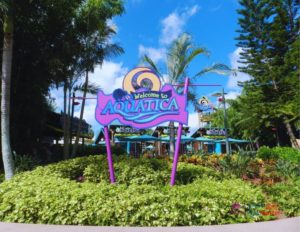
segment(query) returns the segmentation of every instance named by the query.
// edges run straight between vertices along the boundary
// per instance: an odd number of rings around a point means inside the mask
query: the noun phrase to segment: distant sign
[[[167,121],[172,121],[184,124],[188,124],[188,113],[186,109],[187,101],[187,95],[178,95],[172,85],[165,85],[161,87],[161,83],[159,78],[153,70],[143,67],[139,67],[132,70],[124,77],[122,89],[115,89],[111,95],[106,95],[101,91],[98,92],[96,112],[96,119],[101,125],[106,126],[116,119],[124,125],[128,125],[140,129],[152,127]]]
[[[115,132],[116,130],[116,134],[117,133],[123,134],[121,133],[128,134],[136,134],[140,133],[140,130],[138,129],[127,126],[117,126]]]
[[[206,111],[213,110],[213,108],[214,108],[212,104],[207,97],[203,96],[198,100],[199,105],[199,109],[202,111]]]
[[[217,129],[210,129],[206,131],[206,134],[209,135],[222,135],[222,136],[226,134],[225,130],[223,129],[219,129],[215,128]]]

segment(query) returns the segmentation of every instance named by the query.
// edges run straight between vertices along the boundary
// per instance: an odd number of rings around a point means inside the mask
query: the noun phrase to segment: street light
[[[73,130],[73,125],[74,111],[74,107],[75,105],[79,105],[81,103],[76,101],[75,100],[75,92],[73,92],[72,101],[72,106],[71,115],[70,130],[70,144],[72,144],[72,136],[73,138],[72,134]]]
[[[225,98],[225,94],[226,94],[228,93],[224,93],[224,87],[222,90],[222,93],[218,93],[212,94],[212,96],[219,97],[218,100],[221,101],[222,101],[224,110],[224,127],[225,133],[226,149],[226,153],[227,155],[230,154],[229,140],[228,138],[227,121],[226,105]]]

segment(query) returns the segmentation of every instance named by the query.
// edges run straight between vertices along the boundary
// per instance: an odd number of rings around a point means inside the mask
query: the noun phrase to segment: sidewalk
[[[0,231],[3,232],[83,232],[81,231],[90,232],[156,232],[270,232],[300,232],[300,217],[294,217],[296,218],[291,218],[267,222],[252,223],[242,224],[220,225],[214,226],[202,226],[180,227],[113,227],[91,226],[72,226],[50,225],[21,224],[15,223],[6,223],[0,222]]]

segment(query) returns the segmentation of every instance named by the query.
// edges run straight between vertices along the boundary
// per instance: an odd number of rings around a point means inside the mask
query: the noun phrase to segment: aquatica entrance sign
[[[106,126],[110,124],[114,120],[118,119],[120,123],[141,129],[152,127],[167,121],[172,121],[187,124],[188,118],[188,113],[186,109],[187,99],[187,95],[179,95],[171,85],[167,85],[161,86],[161,82],[160,79],[155,72],[148,68],[140,67],[132,70],[124,77],[122,89],[115,89],[111,95],[106,95],[101,90],[98,94],[96,112],[96,119],[101,125]]]
[[[161,123],[169,121],[177,122],[179,123],[174,157],[170,183],[171,185],[175,185],[175,177],[179,154],[181,134],[183,124],[188,124],[187,99],[188,78],[186,78],[182,95],[178,94],[172,86],[167,84],[162,87],[160,79],[156,73],[149,68],[143,67],[139,67],[130,71],[124,78],[122,88],[114,90],[111,95],[106,95],[100,90],[97,97],[97,105],[95,113],[96,120],[102,125],[104,126],[104,132],[107,151],[107,156],[111,183],[115,183],[114,170],[109,137],[108,126],[112,121],[117,120],[124,125],[131,126],[135,128],[141,129],[153,127]]]

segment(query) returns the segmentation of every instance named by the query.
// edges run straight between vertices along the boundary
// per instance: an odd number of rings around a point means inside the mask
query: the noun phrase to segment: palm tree
[[[14,165],[10,143],[10,93],[11,77],[11,73],[13,50],[13,22],[12,7],[12,3],[9,4],[7,1],[2,1],[0,4],[0,12],[4,12],[3,31],[4,38],[3,45],[2,67],[1,104],[1,136],[2,156],[4,167],[5,175],[5,179],[10,179],[14,174]]]
[[[191,35],[186,33],[182,33],[171,45],[168,51],[166,58],[166,69],[168,78],[167,82],[172,85],[176,84],[181,86],[176,87],[177,92],[182,93],[183,89],[184,78],[187,76],[187,70],[192,61],[198,56],[202,54],[207,55],[208,53],[206,49],[193,45]],[[204,69],[198,72],[190,78],[190,84],[198,77],[208,72],[215,72],[221,74],[226,74],[232,70],[223,64],[215,64],[210,67]],[[175,137],[174,122],[170,121],[169,125],[170,141],[170,154],[174,154],[175,142]],[[158,73],[164,82],[166,82],[163,77],[162,73],[153,61],[146,54],[144,57],[144,61],[149,64],[152,69]],[[198,103],[195,93],[193,91],[189,91],[188,96],[188,100],[196,107]]]
[[[79,141],[79,135],[81,130],[84,111],[85,106],[85,102],[87,94],[89,91],[89,87],[91,87],[91,85],[89,85],[89,71],[93,71],[94,67],[93,66],[95,61],[95,59],[98,64],[102,65],[103,61],[104,61],[104,57],[114,56],[123,53],[123,49],[116,44],[110,44],[106,42],[115,31],[110,28],[106,28],[108,29],[107,33],[101,40],[105,41],[102,45],[99,51],[95,52],[99,54],[97,58],[95,54],[92,54],[91,56],[90,49],[88,49],[87,53],[87,59],[85,65],[86,65],[85,70],[85,79],[84,84],[82,89],[83,91],[82,102],[81,106],[80,117],[77,129],[75,142],[74,147],[72,154],[74,156],[76,153]],[[94,59],[93,63],[91,61]]]
[[[105,13],[97,7],[93,7],[96,5],[91,1],[91,4],[87,4],[82,8],[80,13],[82,16],[83,21],[82,21],[85,25],[83,36],[80,40],[84,41],[85,47],[82,53],[84,56],[79,58],[79,63],[78,65],[85,75],[85,79],[83,89],[83,94],[80,114],[80,118],[77,129],[75,142],[73,152],[72,151],[73,157],[76,153],[79,141],[79,134],[81,130],[84,111],[85,105],[85,101],[88,89],[89,81],[89,72],[94,71],[94,66],[98,64],[102,65],[104,59],[112,55],[118,55],[123,53],[123,49],[116,44],[110,43],[111,36],[116,33],[114,29],[107,24],[107,19],[112,18],[113,16],[121,14],[123,12],[123,8],[121,2],[119,1],[113,3],[109,3],[110,6]],[[104,15],[106,17],[104,21],[103,19]]]

